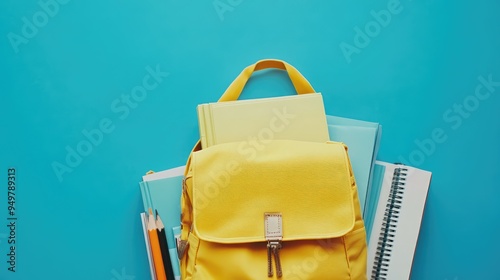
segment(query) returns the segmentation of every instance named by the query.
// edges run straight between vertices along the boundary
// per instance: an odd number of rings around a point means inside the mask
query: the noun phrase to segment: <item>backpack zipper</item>
[[[282,245],[281,240],[277,240],[273,241],[269,240],[267,244],[268,256],[268,277],[272,277],[274,273],[273,272],[272,259],[274,255],[274,259],[276,268],[276,273],[278,277],[282,277],[282,270],[279,252],[282,247]]]

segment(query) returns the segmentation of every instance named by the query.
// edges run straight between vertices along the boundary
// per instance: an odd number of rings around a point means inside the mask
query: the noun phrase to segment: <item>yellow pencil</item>
[[[152,212],[152,208],[149,209],[148,226],[148,232],[150,239],[151,250],[153,255],[153,260],[157,278],[157,280],[167,280],[163,262],[159,241],[156,225],[155,219]]]

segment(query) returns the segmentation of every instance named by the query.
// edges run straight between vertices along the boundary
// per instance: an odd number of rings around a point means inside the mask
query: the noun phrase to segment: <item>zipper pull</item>
[[[268,277],[272,277],[273,276],[272,259],[272,250],[270,242],[268,242],[267,247],[268,266]]]
[[[272,277],[274,273],[273,270],[272,262],[272,258],[274,257],[276,269],[276,273],[278,277],[282,277],[282,270],[279,252],[282,247],[281,241],[277,240],[279,241],[268,241],[267,247],[268,263],[268,277]]]
[[[279,252],[282,247],[281,241],[272,242],[272,243],[276,243],[272,245],[273,254],[275,259],[276,271],[276,273],[278,277],[282,277],[282,270]]]

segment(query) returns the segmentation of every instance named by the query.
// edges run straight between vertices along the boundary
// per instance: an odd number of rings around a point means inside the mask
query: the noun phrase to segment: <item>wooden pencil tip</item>
[[[153,209],[149,208],[149,215],[150,215],[154,214],[152,212],[152,210]]]

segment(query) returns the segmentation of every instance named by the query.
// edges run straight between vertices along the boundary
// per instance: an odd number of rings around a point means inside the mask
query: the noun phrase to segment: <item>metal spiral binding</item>
[[[404,194],[407,168],[401,167],[394,170],[393,178],[390,193],[386,207],[382,226],[383,228],[380,235],[377,248],[371,280],[386,280],[389,262],[392,252],[392,245],[397,227],[403,195]]]

